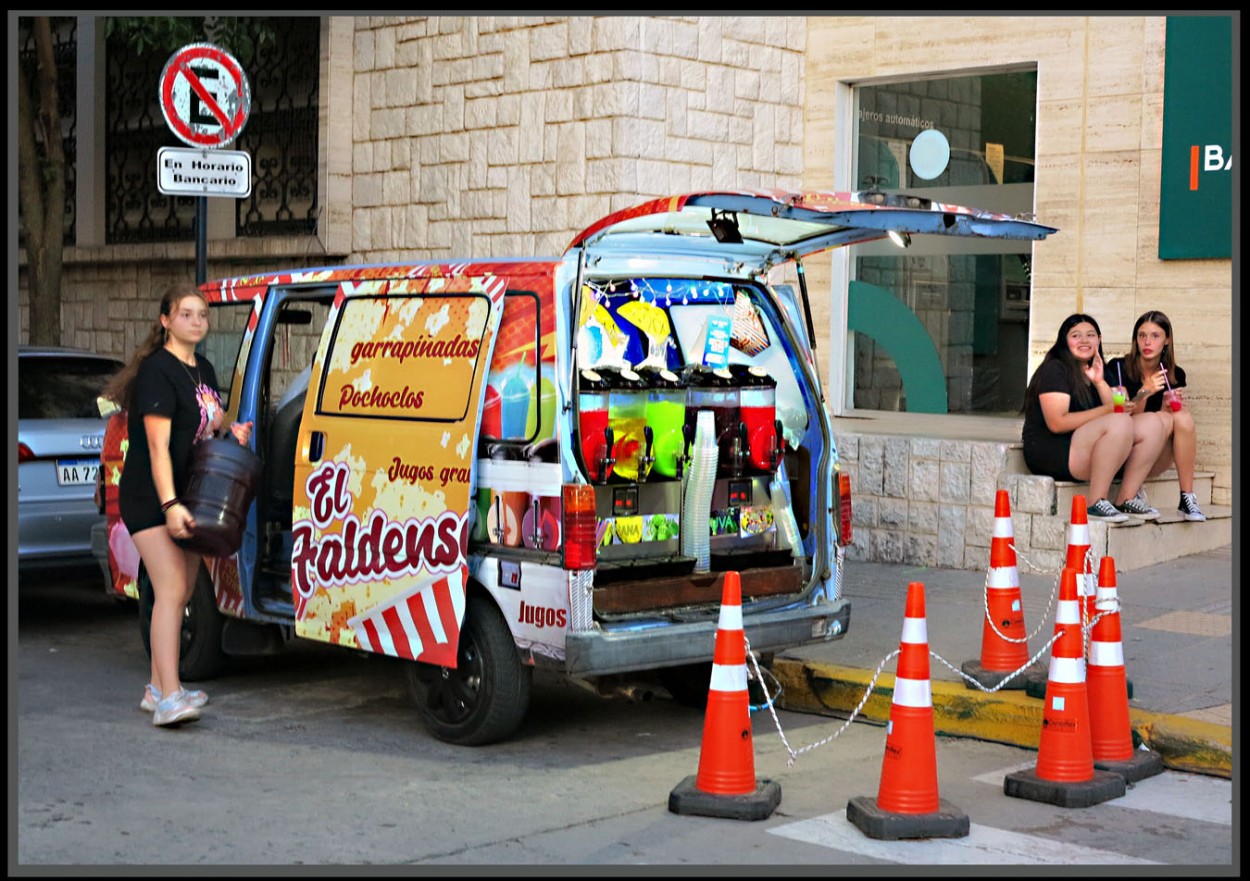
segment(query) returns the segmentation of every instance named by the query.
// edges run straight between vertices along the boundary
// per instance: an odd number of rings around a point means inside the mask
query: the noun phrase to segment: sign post
[[[214,158],[207,153],[227,145],[239,135],[247,121],[251,103],[250,85],[238,61],[230,54],[212,44],[197,43],[183,46],[170,57],[161,73],[158,91],[162,112],[171,130],[181,140],[197,150],[177,152],[184,154],[201,153],[201,167],[193,169],[194,158],[165,152],[174,148],[163,148],[158,154],[158,188],[162,193],[187,194],[179,185],[199,185],[196,218],[196,283],[203,284],[206,279],[207,221],[207,195],[246,196],[251,192],[251,164],[249,155],[244,170],[238,155]],[[176,163],[187,163],[185,168],[175,169]],[[246,174],[246,192],[240,179]]]

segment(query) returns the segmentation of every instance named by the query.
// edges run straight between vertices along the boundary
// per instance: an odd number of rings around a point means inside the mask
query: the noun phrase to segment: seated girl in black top
[[[1181,491],[1178,509],[1187,520],[1202,521],[1206,519],[1199,506],[1194,490],[1194,481],[1197,447],[1195,422],[1191,413],[1184,403],[1185,372],[1175,361],[1171,321],[1164,313],[1152,310],[1141,315],[1134,324],[1131,350],[1127,356],[1114,359],[1106,365],[1105,378],[1110,385],[1122,385],[1127,396],[1136,403],[1134,420],[1159,421],[1165,436],[1165,443],[1160,455],[1150,469],[1149,476],[1156,476],[1174,465]],[[1140,516],[1158,517],[1158,511],[1150,505],[1142,491],[1138,496],[1127,501],[1121,510]]]
[[[1088,482],[1087,513],[1090,518],[1121,523],[1129,518],[1107,499],[1115,475],[1123,468],[1120,499],[1134,498],[1165,443],[1161,427],[1154,430],[1142,420],[1133,420],[1128,412],[1114,413],[1113,391],[1105,380],[1100,328],[1091,316],[1079,313],[1067,317],[1059,328],[1056,340],[1033,375],[1026,392],[1022,437],[1025,459],[1031,471],[1060,480]]]

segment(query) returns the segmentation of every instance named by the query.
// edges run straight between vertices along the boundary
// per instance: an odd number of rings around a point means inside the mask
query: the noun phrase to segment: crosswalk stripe
[[[988,864],[1000,866],[1016,864],[1069,865],[1159,865],[1157,862],[1040,837],[973,824],[966,837],[916,840],[880,840],[869,838],[846,819],[846,812],[842,811],[777,827],[768,831],[779,836],[894,863],[913,865],[956,865]]]

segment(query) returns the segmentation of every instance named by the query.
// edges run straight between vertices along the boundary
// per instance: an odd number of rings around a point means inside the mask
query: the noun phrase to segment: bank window
[[[915,236],[902,250],[888,239],[852,248],[852,280],[848,294],[849,406],[858,409],[945,413],[1018,414],[1027,378],[1031,243],[1024,241]],[[1011,214],[1031,214],[1034,202],[1036,111],[1036,70],[1022,70],[967,76],[922,79],[856,88],[855,189],[910,193],[935,200]]]

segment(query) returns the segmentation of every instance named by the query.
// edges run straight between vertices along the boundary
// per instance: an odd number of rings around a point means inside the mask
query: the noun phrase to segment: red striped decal
[[[365,619],[362,623],[368,643],[365,647],[372,651],[378,651],[381,644],[378,635],[376,627],[372,620]]]
[[[395,650],[395,656],[409,659],[413,659],[413,652],[411,648],[402,622],[398,610],[394,607],[389,607],[382,614],[382,618],[391,637]]]

